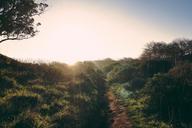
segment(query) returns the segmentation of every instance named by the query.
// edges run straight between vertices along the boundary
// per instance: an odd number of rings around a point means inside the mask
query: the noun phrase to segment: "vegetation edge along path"
[[[121,104],[120,103],[116,97],[113,93],[112,91],[108,91],[107,94],[108,99],[109,103],[109,106],[111,114],[111,128],[132,128],[131,122],[130,121],[127,115],[125,107]]]

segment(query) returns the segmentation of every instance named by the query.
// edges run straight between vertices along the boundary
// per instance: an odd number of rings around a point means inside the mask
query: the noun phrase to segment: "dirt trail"
[[[128,118],[125,107],[122,107],[124,106],[120,104],[113,93],[109,91],[107,94],[109,102],[109,105],[111,113],[111,128],[132,128],[132,126]]]

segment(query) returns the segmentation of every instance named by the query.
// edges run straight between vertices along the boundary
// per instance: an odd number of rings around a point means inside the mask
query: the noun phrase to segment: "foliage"
[[[138,98],[135,94],[130,91],[126,90],[125,89],[123,85],[115,84],[117,85],[113,85],[110,89],[116,96],[118,100],[119,101],[125,106],[127,106],[128,116],[131,121],[132,125],[133,128],[152,128],[156,127],[161,128],[172,128],[171,125],[168,124],[155,119],[152,117],[146,116],[144,112],[143,114],[143,109],[144,109],[146,105],[145,102],[147,99],[147,97]]]
[[[185,60],[190,60],[191,62],[192,50],[192,40],[182,39],[177,39],[179,40],[174,40],[174,41],[168,44],[167,44],[164,42],[152,42],[148,44],[147,45],[144,51],[141,56],[141,59],[144,60],[167,60],[171,61],[175,64],[178,62],[176,61]]]
[[[58,63],[44,64],[40,64],[22,63],[6,57],[1,54],[0,61],[0,67],[1,71],[0,84],[1,91],[0,100],[0,127],[5,128],[13,127],[18,128],[22,127],[41,128],[47,127],[54,128],[99,128],[97,127],[104,128],[108,127],[107,120],[107,104],[104,93],[105,93],[105,82],[103,73],[92,62],[88,62],[80,63],[72,67],[66,66],[68,65]]]
[[[191,89],[192,81],[191,82],[192,70],[191,59],[192,51],[191,40],[175,40],[168,44],[164,42],[153,42],[147,45],[141,56],[140,60],[121,60],[117,61],[115,65],[108,65],[112,69],[107,74],[108,82],[109,86],[117,96],[119,101],[125,106],[127,106],[128,116],[131,119],[133,127],[140,128],[151,128],[155,127],[162,128],[188,128],[192,127],[191,121],[192,109],[192,103],[191,105],[192,97],[192,87]],[[127,93],[131,95],[122,95]]]
[[[0,55],[0,127],[4,128],[15,127],[28,127],[41,128],[45,127],[56,128],[105,128],[109,127],[108,120],[108,105],[105,93],[109,90],[114,93],[122,105],[127,108],[127,114],[134,128],[191,128],[192,103],[192,83],[191,79],[192,73],[191,55],[190,51],[191,45],[188,40],[180,40],[170,44],[161,43],[152,44],[148,50],[144,50],[144,55],[149,52],[144,58],[136,59],[125,58],[121,60],[115,61],[110,59],[95,61],[90,61],[80,62],[73,66],[69,66],[65,64],[55,62],[50,64],[40,63],[36,64],[28,63],[22,63],[2,55]],[[174,51],[172,46],[179,48],[180,53]],[[166,53],[164,50],[166,46]]]
[[[47,4],[33,0],[1,0],[0,3],[0,37],[2,37],[1,41],[0,39],[0,43],[1,43],[7,40],[20,40],[32,37],[36,34],[37,30],[36,31],[36,26],[40,25],[40,23],[37,23],[37,25],[35,25],[34,21],[34,17],[35,15],[39,15],[44,11],[47,6]]]
[[[191,125],[191,118],[192,112],[191,108],[192,104],[191,105],[192,95],[192,90],[191,85],[187,84],[189,83],[184,82],[182,78],[175,78],[171,76],[168,74],[156,74],[146,85],[145,92],[147,95],[150,94],[150,96],[147,102],[148,103],[147,110],[151,113],[155,114],[156,116],[162,120],[172,123],[177,127],[182,127],[182,124],[186,124]],[[179,80],[182,79],[182,82]]]
[[[8,78],[10,77],[0,75],[0,95],[1,95],[10,89],[13,89],[18,87],[16,81],[14,79]]]

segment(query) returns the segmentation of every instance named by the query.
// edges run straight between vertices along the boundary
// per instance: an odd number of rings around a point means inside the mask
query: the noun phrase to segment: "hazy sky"
[[[176,38],[191,38],[192,30],[192,0],[48,0],[49,7],[45,13],[36,19],[41,21],[42,25],[39,29],[40,31],[36,37],[27,40],[17,41],[8,41],[0,45],[0,53],[4,54],[10,57],[25,59],[31,59],[52,60],[69,63],[73,63],[77,61],[101,59],[109,57],[116,59],[126,57],[139,57],[146,43],[153,41],[165,41],[169,42]]]

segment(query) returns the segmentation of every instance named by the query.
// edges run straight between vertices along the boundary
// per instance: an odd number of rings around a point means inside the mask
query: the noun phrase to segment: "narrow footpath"
[[[122,105],[118,101],[114,94],[110,91],[107,94],[107,95],[109,102],[109,106],[111,114],[111,118],[110,123],[111,121],[111,127],[109,128],[132,128],[132,126],[129,119],[128,118],[126,111],[126,108]]]

